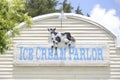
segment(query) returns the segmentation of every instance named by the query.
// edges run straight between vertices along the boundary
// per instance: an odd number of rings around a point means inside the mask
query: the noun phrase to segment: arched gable
[[[61,19],[59,18],[60,14],[61,13],[51,13],[53,14],[49,14],[43,15],[33,18],[33,22],[34,22],[29,29],[25,28],[25,24],[23,23],[22,23],[18,26],[17,27],[21,28],[21,34],[15,37],[14,40],[14,44],[25,43],[34,44],[38,43],[43,46],[48,45],[48,33],[47,29],[51,27],[53,28],[56,27],[57,31],[66,32],[71,32],[71,34],[75,37],[76,41],[76,45],[78,46],[83,43],[89,44],[92,43],[103,43],[108,45],[109,51],[109,55],[106,55],[110,57],[109,61],[109,65],[102,67],[104,66],[73,66],[59,66],[60,65],[52,67],[50,66],[36,66],[32,65],[35,67],[27,66],[28,67],[22,66],[23,67],[19,66],[20,67],[13,65],[15,64],[15,60],[14,49],[16,49],[12,47],[11,51],[6,52],[9,54],[1,55],[0,56],[0,75],[1,73],[0,79],[32,79],[51,79],[71,79],[96,79],[96,80],[103,79],[118,79],[120,78],[119,73],[120,75],[119,69],[120,71],[120,57],[116,50],[115,41],[115,36],[109,31],[105,28],[99,24],[93,21],[86,17],[80,15],[69,13],[65,13],[66,19],[63,19],[62,22],[62,30],[61,27]],[[20,53],[16,52],[17,55],[20,55],[18,54]]]
[[[61,19],[59,18],[61,14],[59,13],[50,13],[52,14],[41,15],[43,16],[34,17],[33,20],[32,28],[28,29],[25,29],[25,25],[24,23],[20,24],[19,28],[22,28],[21,35],[22,36],[16,36],[14,40],[18,42],[23,42],[21,41],[26,42],[24,41],[28,42],[32,40],[33,42],[42,41],[47,41],[48,39],[48,33],[47,29],[50,28],[54,28],[56,27],[58,31],[68,32],[68,31],[72,33],[75,37],[77,40],[78,38],[78,42],[92,42],[90,41],[95,42],[104,42],[108,43],[111,42],[115,42],[116,37],[108,30],[104,27],[97,23],[91,20],[87,17],[76,14],[68,13],[64,13],[64,14],[66,17],[66,19],[62,19],[62,25],[61,23]],[[61,28],[62,26],[62,30]]]

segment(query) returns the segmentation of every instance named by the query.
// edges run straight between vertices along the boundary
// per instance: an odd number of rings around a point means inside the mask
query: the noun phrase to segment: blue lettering
[[[48,48],[48,60],[52,60],[53,58],[53,52],[52,48]]]
[[[66,60],[66,48],[60,48],[60,60]]]
[[[29,48],[29,55],[28,60],[33,60],[33,48]]]
[[[70,47],[69,50],[69,60],[72,60],[72,56],[74,53],[74,47]]]
[[[54,55],[54,60],[58,60],[58,51],[56,49]]]
[[[86,54],[87,60],[91,60],[91,57],[88,52],[89,50],[89,48],[85,48],[86,50]]]
[[[18,59],[23,60],[23,52],[22,51],[23,47],[20,47],[20,58]]]
[[[72,46],[72,48],[71,46],[68,50],[66,49],[68,48],[64,48],[62,47],[56,50],[52,50],[52,48],[46,48],[37,46],[39,47],[36,47],[35,52],[33,47],[26,47],[20,46],[19,49],[20,50],[19,54],[20,52],[19,56],[19,60],[34,60],[32,59],[36,58],[36,60],[68,60],[66,59],[71,60],[103,60],[104,56],[103,58],[103,53],[102,48],[83,48],[85,47],[80,48],[76,48]],[[67,55],[67,50],[69,53]],[[36,54],[35,58],[34,55],[34,54]]]
[[[86,60],[85,55],[85,49],[84,48],[80,48],[80,60]]]
[[[33,58],[33,48],[26,48],[28,47],[24,48],[23,53],[23,60],[32,60]]]
[[[75,60],[79,60],[77,48],[75,48],[74,59]]]
[[[36,50],[36,59],[39,60],[40,60],[41,56],[40,58],[40,47],[37,47]]]
[[[42,52],[42,56],[41,60],[46,60],[46,48],[41,48]]]
[[[97,59],[97,55],[96,48],[92,48],[92,59],[95,60]]]
[[[28,53],[28,48],[24,48],[23,53],[23,59],[26,60],[27,60],[27,58],[29,51]]]
[[[98,60],[103,60],[102,49],[103,48],[97,48],[98,56]]]

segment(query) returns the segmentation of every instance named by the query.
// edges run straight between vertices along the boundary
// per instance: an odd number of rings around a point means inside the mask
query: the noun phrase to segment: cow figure
[[[52,50],[54,47],[56,51],[58,47],[59,42],[60,43],[63,42],[66,46],[70,47],[72,42],[76,42],[75,41],[74,37],[72,37],[70,32],[60,33],[61,32],[56,32],[56,28],[52,29],[51,27],[49,30],[48,28],[48,31],[50,34],[51,39],[52,43],[52,47],[51,45]]]

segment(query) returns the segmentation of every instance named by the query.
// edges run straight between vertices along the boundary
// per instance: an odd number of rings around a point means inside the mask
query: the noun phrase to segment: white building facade
[[[0,79],[13,80],[18,80],[25,79],[23,80],[30,79],[28,80],[43,79],[70,79],[91,80],[120,80],[120,48],[116,46],[116,37],[109,31],[104,27],[97,23],[84,16],[79,15],[70,13],[63,13],[66,18],[61,20],[60,18],[59,18],[61,14],[59,13],[51,13],[53,14],[49,14],[43,15],[33,18],[33,23],[31,28],[27,29],[26,30],[25,25],[26,24],[22,23],[17,27],[21,28],[21,30],[20,35],[15,37],[14,40],[14,46],[11,46],[11,50],[7,51],[4,55],[0,55]],[[30,55],[31,54],[27,54],[22,58],[24,59],[20,59],[20,47],[21,45],[25,47],[34,48],[35,48],[36,45],[41,47],[45,46],[50,47],[49,42],[50,44],[49,39],[48,28],[55,28],[59,32],[70,32],[72,36],[76,39],[76,41],[75,46],[78,47],[74,50],[75,53],[81,53],[78,55],[82,55],[81,60],[79,56],[79,59],[75,60],[77,54],[72,55],[72,57],[73,61],[66,58],[70,57],[67,57],[63,60],[49,60],[45,58],[42,62],[41,60],[37,61],[35,55],[38,53],[34,53],[34,49],[29,52],[33,55],[32,56],[31,60],[27,60]],[[83,51],[75,51],[75,50],[79,50],[82,48],[86,48],[91,50],[87,52]],[[94,53],[93,49],[95,49],[95,47],[98,52],[95,54],[90,55],[92,53]],[[87,54],[87,58],[84,54],[84,53],[89,54],[89,56]],[[101,50],[103,51],[98,51]],[[25,53],[24,51],[23,54]]]

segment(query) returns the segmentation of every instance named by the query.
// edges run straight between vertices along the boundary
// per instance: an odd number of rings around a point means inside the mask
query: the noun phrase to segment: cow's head
[[[56,33],[55,32],[56,28],[52,29],[53,28],[49,28],[48,31],[50,34]]]

